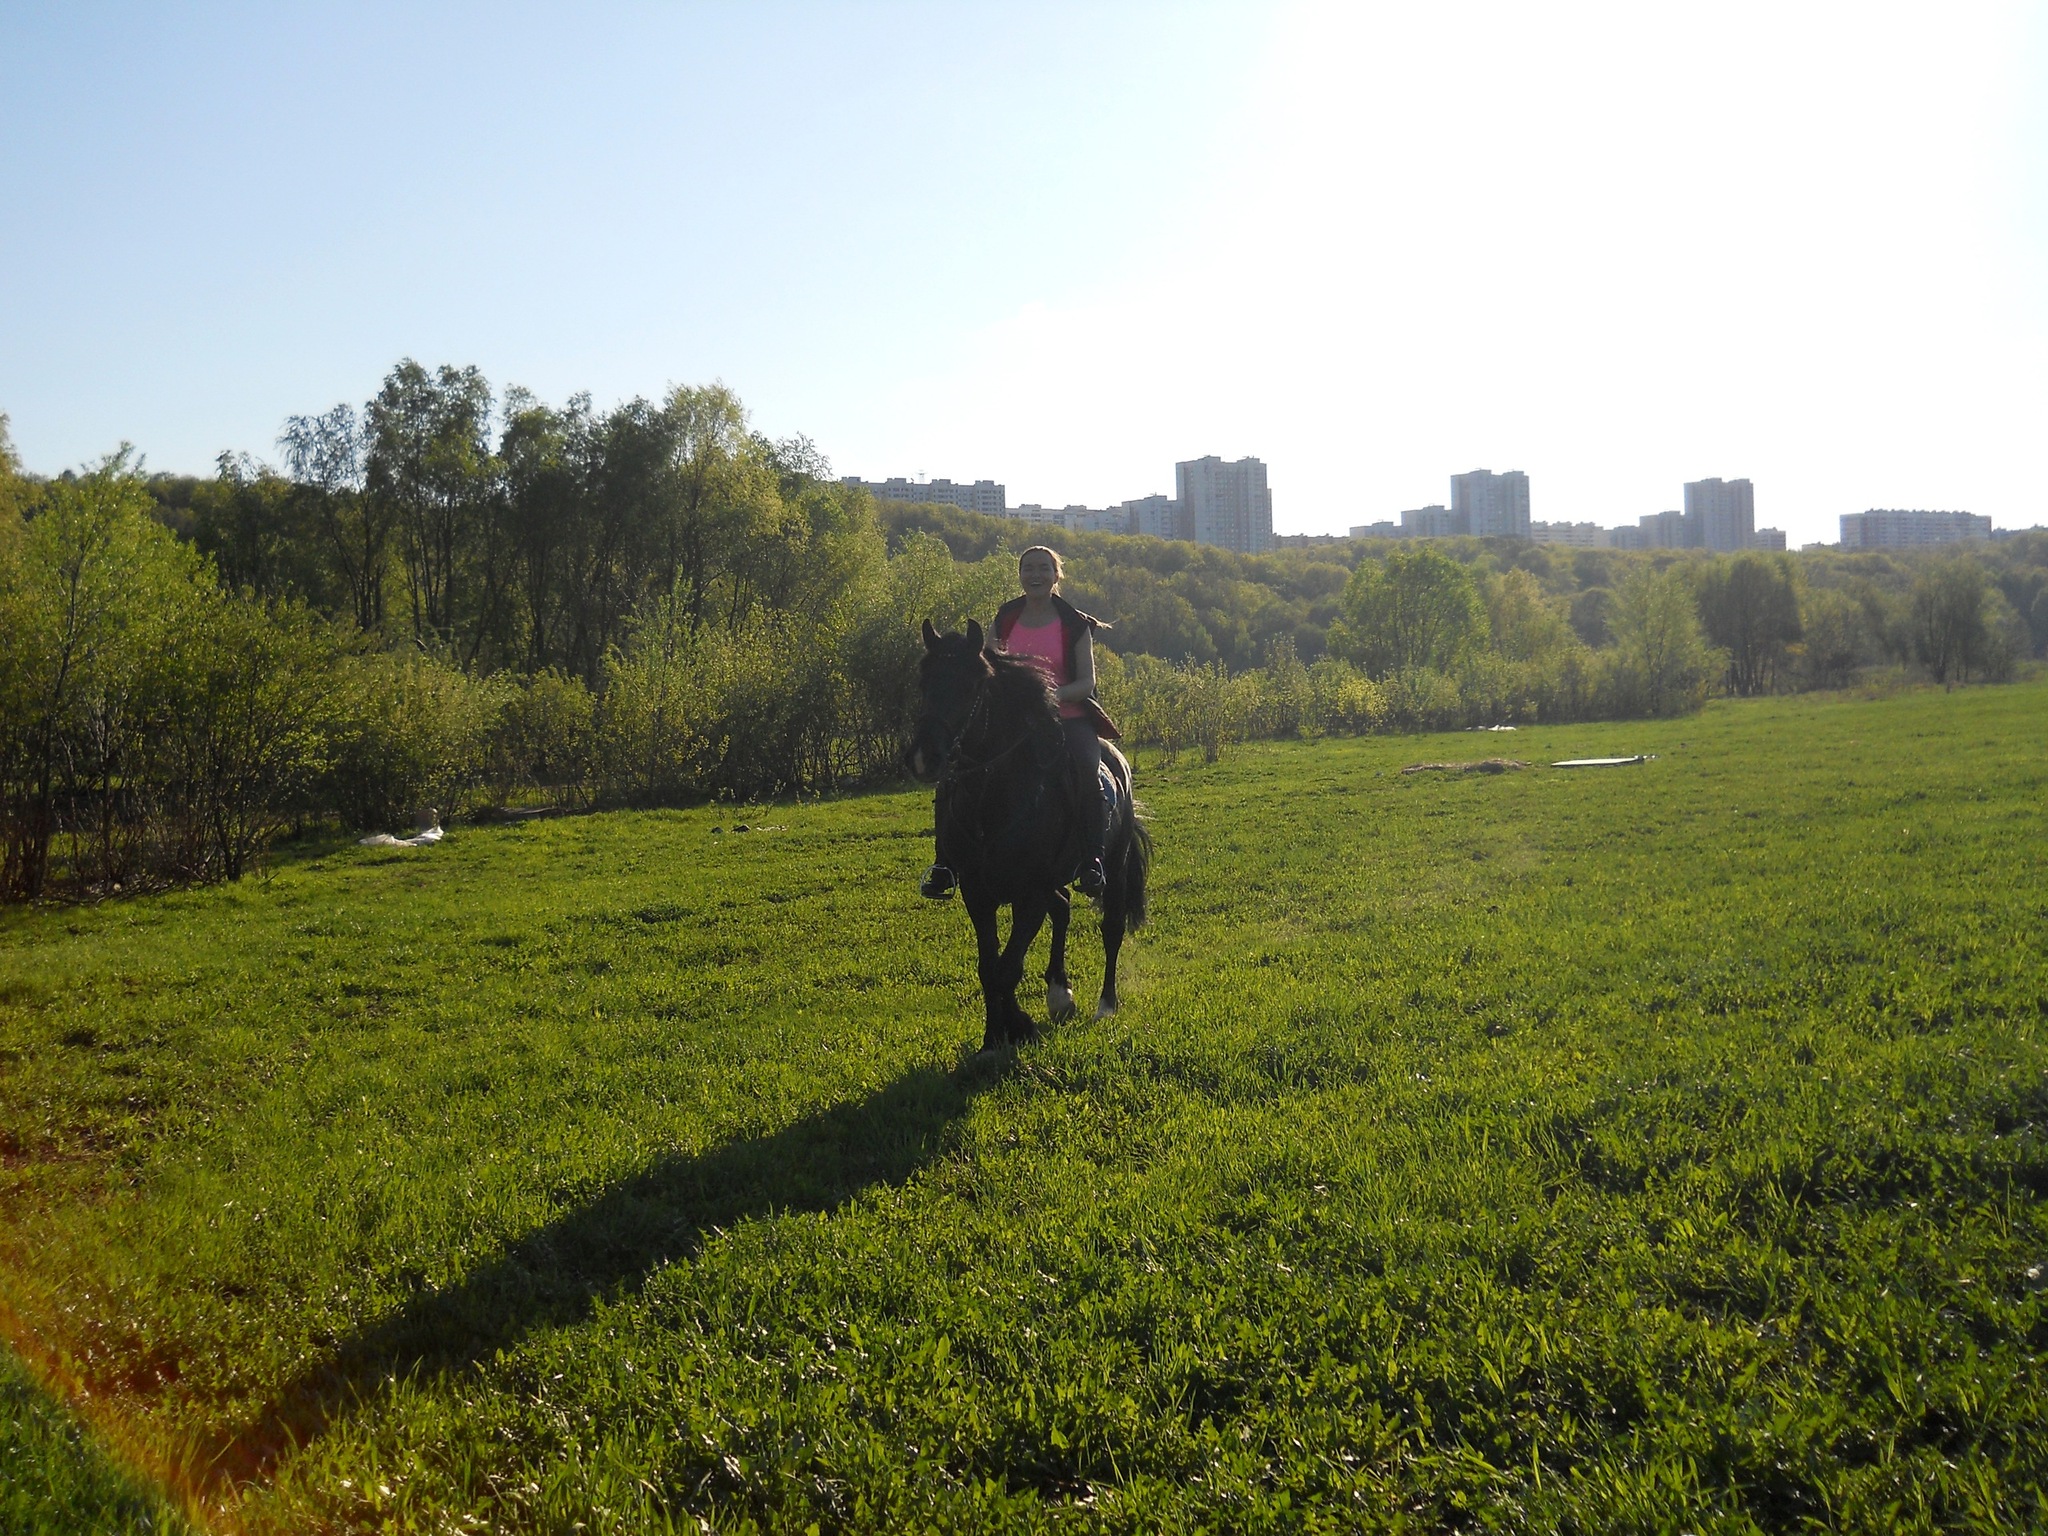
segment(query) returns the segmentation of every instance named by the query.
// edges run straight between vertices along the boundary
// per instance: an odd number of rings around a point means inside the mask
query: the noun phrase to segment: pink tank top
[[[1065,686],[1073,681],[1071,658],[1066,652],[1063,627],[1056,612],[1046,625],[1030,627],[1021,616],[1011,629],[1005,648],[1010,654],[1030,658],[1048,674],[1056,688]],[[1062,718],[1083,718],[1086,712],[1080,704],[1063,701],[1058,708]]]

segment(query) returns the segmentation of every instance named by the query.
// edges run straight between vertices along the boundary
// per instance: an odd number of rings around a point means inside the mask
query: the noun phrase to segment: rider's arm
[[[1074,680],[1058,689],[1057,696],[1062,703],[1077,703],[1093,697],[1095,692],[1095,671],[1092,648],[1092,632],[1085,627],[1073,646],[1070,658]]]

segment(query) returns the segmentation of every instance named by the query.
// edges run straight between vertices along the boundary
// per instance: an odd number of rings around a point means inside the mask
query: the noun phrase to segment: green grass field
[[[0,1389],[0,1519],[28,1529],[165,1529],[158,1488],[208,1529],[458,1531],[1069,1529],[2039,1530],[2048,1525],[2048,685],[1721,705],[1685,721],[1240,748],[1216,766],[1139,764],[1159,843],[1153,925],[1130,946],[1125,1010],[986,1062],[965,916],[915,897],[930,802],[917,794],[459,829],[431,851],[312,850],[238,886],[0,920],[0,1325],[91,1436],[8,1364]],[[1400,776],[1402,764],[1505,752],[1527,759],[1654,751],[1635,769]],[[1089,1003],[1100,945],[1081,923],[1075,980]]]

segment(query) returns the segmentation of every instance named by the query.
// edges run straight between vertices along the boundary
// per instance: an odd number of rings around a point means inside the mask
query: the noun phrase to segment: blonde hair
[[[1020,571],[1024,559],[1034,554],[1044,555],[1050,559],[1054,569],[1055,585],[1064,579],[1063,563],[1058,552],[1050,547],[1042,545],[1033,545],[1021,552],[1018,558]]]

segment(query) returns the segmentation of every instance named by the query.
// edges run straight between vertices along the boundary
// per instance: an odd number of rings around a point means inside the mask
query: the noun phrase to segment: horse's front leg
[[[1005,1007],[1006,1032],[1009,1043],[1019,1043],[1036,1038],[1036,1025],[1029,1015],[1016,1001],[1015,992],[1023,977],[1025,957],[1047,915],[1048,899],[1042,893],[1012,902],[1012,931],[1000,958],[999,975]]]
[[[1006,957],[1001,947],[997,918],[997,904],[971,885],[962,887],[963,903],[974,927],[977,947],[978,977],[984,998],[985,1024],[982,1051],[998,1050],[1006,1041],[1009,1033],[1009,1013],[1015,1010],[1013,977],[1006,992],[1002,983],[1002,967]]]
[[[1071,912],[1070,896],[1063,886],[1053,890],[1048,906],[1051,928],[1051,953],[1045,974],[1047,1010],[1050,1022],[1060,1023],[1070,1019],[1075,1012],[1075,1001],[1065,966],[1065,955]]]

